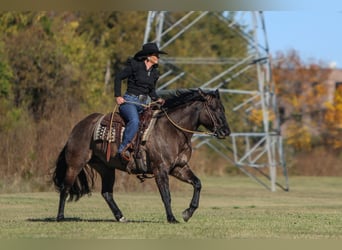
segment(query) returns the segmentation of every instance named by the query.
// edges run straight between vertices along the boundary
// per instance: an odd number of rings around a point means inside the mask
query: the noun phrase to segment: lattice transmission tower
[[[232,133],[228,142],[223,142],[214,138],[205,136],[193,136],[193,144],[195,149],[205,145],[209,147],[226,160],[235,166],[247,175],[270,190],[275,191],[277,186],[286,191],[289,190],[287,170],[283,152],[283,141],[280,132],[276,95],[271,77],[271,65],[264,17],[262,12],[226,12],[192,11],[180,14],[176,18],[167,11],[149,11],[147,18],[144,42],[156,42],[161,50],[166,50],[175,45],[178,39],[188,33],[200,31],[201,27],[196,26],[201,22],[205,22],[207,17],[215,18],[224,24],[227,30],[227,39],[233,34],[241,37],[247,45],[247,52],[242,54],[242,58],[216,57],[174,57],[170,56],[162,57],[160,62],[165,70],[159,80],[159,90],[177,87],[184,77],[191,82],[192,87],[206,89],[219,89],[221,96],[238,96],[232,106],[226,108],[228,118],[235,114],[234,120],[240,122],[245,125],[243,129],[231,127]],[[215,66],[221,65],[222,72],[214,72],[209,79],[200,79],[185,70],[185,65],[195,65],[199,67],[204,66],[206,71]],[[252,114],[258,114],[260,125],[255,127],[248,119]],[[229,87],[233,81],[240,81],[239,87]],[[205,34],[208,38],[208,46],[210,46],[210,34]],[[284,181],[277,181],[281,177]],[[281,170],[279,174],[277,169]]]

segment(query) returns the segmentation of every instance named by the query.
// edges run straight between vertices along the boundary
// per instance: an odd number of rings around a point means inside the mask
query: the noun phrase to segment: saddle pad
[[[107,115],[103,115],[96,123],[93,135],[93,140],[96,141],[109,141],[114,142],[115,140],[115,124],[113,123],[112,125],[110,137],[109,136],[109,131],[108,127],[102,124],[103,118]],[[122,127],[122,130],[121,137],[122,139],[123,132],[125,128],[126,127]]]
[[[96,123],[93,135],[93,140],[96,141],[106,141],[110,140],[112,142],[116,141],[115,140],[115,135],[116,131],[115,130],[115,125],[113,121],[111,131],[110,137],[108,137],[109,131],[108,127],[102,124],[103,118],[107,115],[103,115]],[[149,138],[153,130],[153,128],[157,119],[155,115],[155,114],[159,112],[157,109],[153,114],[152,118],[148,126],[144,132],[142,139],[142,142],[146,142]],[[122,142],[122,138],[125,128],[123,125],[121,133],[121,140]]]

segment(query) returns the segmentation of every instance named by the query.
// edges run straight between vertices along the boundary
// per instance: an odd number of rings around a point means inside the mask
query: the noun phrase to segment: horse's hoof
[[[183,220],[186,222],[190,219],[192,215],[188,209],[187,209],[183,211],[182,214]]]
[[[64,221],[65,220],[64,216],[57,216],[56,221],[59,222]]]
[[[180,222],[174,218],[172,218],[168,220],[169,223],[176,224]]]
[[[124,223],[128,222],[126,218],[123,216],[118,220],[118,221],[122,223]]]

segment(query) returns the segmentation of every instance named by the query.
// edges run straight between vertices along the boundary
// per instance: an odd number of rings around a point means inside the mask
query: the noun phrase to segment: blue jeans
[[[146,103],[139,101],[139,97],[137,96],[129,95],[126,93],[123,97],[127,102],[123,103],[125,104],[120,105],[119,110],[121,115],[125,121],[126,123],[125,129],[123,135],[122,143],[120,145],[118,149],[118,153],[121,153],[127,145],[131,142],[138,130],[140,121],[139,118],[139,114],[143,112],[144,108],[144,107],[138,104],[133,104],[136,103],[146,104]],[[135,102],[133,103],[128,103],[130,102]]]

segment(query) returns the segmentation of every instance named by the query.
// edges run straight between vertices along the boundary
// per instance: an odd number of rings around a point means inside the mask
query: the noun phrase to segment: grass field
[[[1,239],[342,239],[342,177],[290,177],[290,192],[285,192],[279,189],[275,192],[270,192],[252,180],[246,177],[202,177],[202,193],[199,208],[187,224],[182,221],[181,212],[188,206],[192,193],[192,188],[185,184],[176,191],[172,191],[172,202],[174,214],[180,222],[179,224],[167,224],[164,209],[158,192],[115,193],[116,200],[129,223],[119,223],[115,221],[109,209],[99,193],[95,192],[89,197],[83,197],[77,202],[67,203],[65,213],[67,221],[59,223],[55,221],[58,202],[58,194],[54,192],[0,194],[0,211]]]

